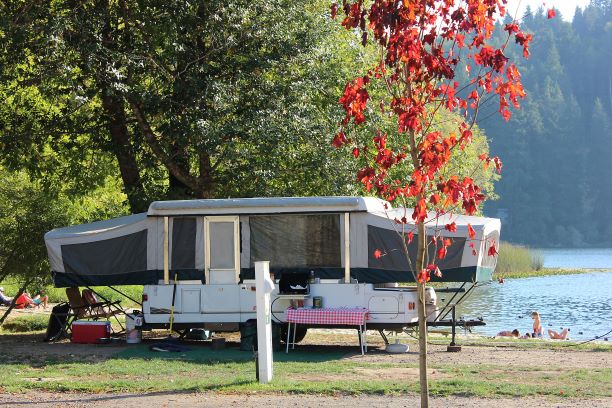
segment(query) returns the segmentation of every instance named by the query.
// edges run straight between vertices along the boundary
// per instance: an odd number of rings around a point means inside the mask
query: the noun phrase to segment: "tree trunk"
[[[199,155],[199,177],[200,183],[202,187],[198,194],[199,198],[214,198],[214,184],[212,175],[213,169],[211,163],[210,155],[202,151]]]
[[[418,306],[419,338],[419,372],[420,386],[421,408],[427,408],[429,405],[427,363],[427,334],[426,315],[425,294],[426,282],[421,283],[417,282]],[[418,244],[416,265],[417,275],[425,266],[425,258],[427,238],[424,223],[417,223],[418,235]]]
[[[168,173],[169,182],[168,197],[170,199],[191,199],[194,195],[194,191],[177,177],[169,170]],[[190,173],[189,159],[189,155],[186,147],[180,144],[178,140],[173,140],[170,146],[170,153],[173,158],[173,161],[186,173]]]
[[[123,101],[109,94],[106,89],[102,89],[102,104],[108,119],[108,128],[113,144],[113,151],[117,159],[125,191],[133,213],[139,213],[147,210],[147,202],[141,178],[135,153],[130,138],[127,126]]]

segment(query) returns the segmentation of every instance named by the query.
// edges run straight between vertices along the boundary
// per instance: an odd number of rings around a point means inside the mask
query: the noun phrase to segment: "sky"
[[[510,15],[514,15],[520,2],[520,8],[519,17],[523,15],[525,7],[529,4],[534,11],[543,5],[544,9],[554,8],[559,10],[564,20],[570,21],[573,18],[576,6],[583,8],[590,3],[590,0],[508,0],[508,4],[507,9]]]

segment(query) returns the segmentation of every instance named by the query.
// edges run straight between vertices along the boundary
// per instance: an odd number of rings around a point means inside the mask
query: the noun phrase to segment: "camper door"
[[[207,284],[234,284],[239,282],[240,260],[240,247],[239,216],[219,216],[217,217],[205,217],[205,280]]]

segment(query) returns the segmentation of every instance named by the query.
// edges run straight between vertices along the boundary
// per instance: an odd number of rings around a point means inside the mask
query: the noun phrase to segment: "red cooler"
[[[72,323],[72,333],[71,342],[85,344],[96,344],[100,338],[110,338],[111,326],[109,321],[76,321]]]

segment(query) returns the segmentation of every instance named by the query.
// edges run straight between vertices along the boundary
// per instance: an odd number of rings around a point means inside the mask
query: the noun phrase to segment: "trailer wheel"
[[[295,342],[298,343],[302,341],[305,337],[307,333],[307,328],[302,326],[302,327],[298,326],[295,335]],[[287,336],[288,326],[287,324],[283,324],[281,328],[281,341],[284,343],[288,342],[287,341]]]

